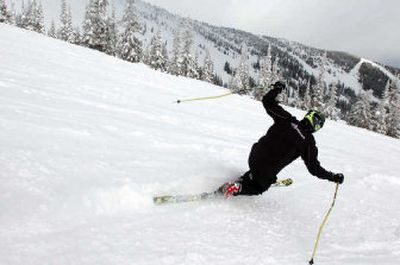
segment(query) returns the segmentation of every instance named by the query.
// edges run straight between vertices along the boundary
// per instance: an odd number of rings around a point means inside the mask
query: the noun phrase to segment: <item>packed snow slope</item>
[[[292,177],[296,183],[287,188],[275,188],[260,196],[156,207],[152,203],[152,195],[210,192],[224,182],[235,178],[247,169],[247,156],[252,143],[262,136],[272,123],[259,102],[235,95],[217,100],[179,104],[174,104],[175,99],[226,93],[224,89],[202,82],[160,73],[139,64],[131,64],[89,49],[82,48],[9,26],[0,24],[0,264],[14,265],[38,264],[119,264],[172,264],[209,265],[228,264],[304,264],[309,260],[318,228],[331,202],[335,185],[311,176],[300,159],[280,174],[279,178]],[[340,123],[328,121],[325,128],[316,134],[321,164],[329,170],[345,173],[346,179],[339,191],[337,203],[323,234],[315,261],[320,264],[400,264],[400,204],[400,141]],[[303,113],[293,109],[287,109],[300,118]]]

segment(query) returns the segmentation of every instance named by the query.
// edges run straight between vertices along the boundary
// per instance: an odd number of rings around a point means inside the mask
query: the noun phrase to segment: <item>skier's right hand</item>
[[[272,85],[274,89],[278,91],[278,94],[282,92],[282,90],[283,90],[286,88],[286,84],[285,83],[281,81],[278,81],[276,82]]]
[[[335,174],[328,180],[339,184],[342,184],[344,180],[344,175],[341,173],[336,173],[338,174]]]

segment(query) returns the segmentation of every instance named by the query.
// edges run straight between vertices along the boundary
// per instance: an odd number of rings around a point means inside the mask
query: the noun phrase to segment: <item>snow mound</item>
[[[141,64],[130,64],[95,51],[75,46],[6,25],[0,25],[0,211],[0,264],[175,264],[304,264],[310,257],[318,227],[332,199],[334,184],[311,177],[300,159],[280,174],[279,178],[292,177],[296,183],[287,188],[273,189],[261,196],[157,207],[152,204],[151,196],[161,194],[211,191],[225,181],[235,178],[247,169],[247,157],[251,144],[263,135],[272,122],[259,102],[235,95],[221,99],[176,105],[176,99],[223,94],[225,90],[206,83],[156,72]],[[317,264],[397,264],[400,259],[400,212],[399,173],[400,141],[328,120],[326,127],[316,135],[321,162],[328,170],[345,173],[346,179],[339,191],[337,204],[325,229],[316,258]],[[300,111],[288,109],[300,118],[304,114]]]

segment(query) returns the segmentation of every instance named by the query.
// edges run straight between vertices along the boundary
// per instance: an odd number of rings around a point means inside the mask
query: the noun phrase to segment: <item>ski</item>
[[[200,201],[213,199],[219,197],[223,197],[223,194],[217,190],[218,191],[210,192],[205,192],[197,194],[185,195],[175,195],[157,196],[153,197],[153,200],[154,204],[158,205],[171,204],[179,203],[188,202]],[[285,187],[289,186],[293,184],[293,180],[290,178],[286,179],[279,180],[270,187]]]

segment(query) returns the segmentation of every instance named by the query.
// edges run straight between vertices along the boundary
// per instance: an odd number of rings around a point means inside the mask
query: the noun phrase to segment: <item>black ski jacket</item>
[[[275,99],[282,90],[274,88],[263,97],[262,101],[263,105],[267,112],[273,119],[274,123],[269,129],[266,135],[261,138],[257,143],[253,145],[249,158],[249,162],[250,170],[255,180],[262,186],[267,186],[276,181],[277,174],[285,167],[299,157],[303,159],[306,166],[310,173],[315,176],[322,179],[330,179],[334,174],[321,167],[317,158],[318,154],[318,150],[316,146],[315,140],[305,121],[300,122],[296,118],[279,106]]]

